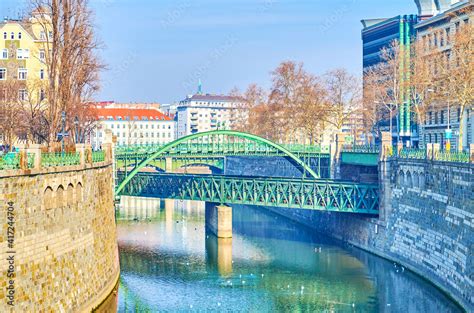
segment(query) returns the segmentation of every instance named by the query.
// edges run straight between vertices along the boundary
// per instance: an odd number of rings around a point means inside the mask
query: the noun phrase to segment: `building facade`
[[[438,102],[433,105],[431,109],[427,111],[425,119],[425,125],[420,129],[422,145],[429,143],[438,143],[442,149],[460,150],[458,148],[468,149],[470,144],[474,143],[474,118],[472,108],[464,108],[464,113],[454,101],[446,101],[442,103]],[[434,48],[442,52],[451,60],[451,45],[452,39],[462,26],[469,24],[473,25],[474,21],[473,13],[474,11],[474,0],[456,2],[451,6],[446,6],[447,10],[421,22],[415,26],[418,40],[422,40],[426,47],[430,49]],[[458,147],[459,138],[460,134],[459,130],[461,123],[463,128],[462,137],[462,143],[463,147]]]
[[[175,123],[173,119],[156,110],[150,109],[135,109],[113,108],[97,108],[98,122],[97,127],[91,132],[90,141],[93,149],[100,149],[105,137],[105,130],[110,129],[117,140],[116,145],[140,145],[165,144],[175,140]]]
[[[16,20],[6,19],[0,23],[0,87],[0,100],[4,99],[7,95],[4,94],[6,89],[13,88],[17,89],[18,99],[23,102],[27,102],[28,100],[43,101],[45,97],[44,87],[47,83],[47,72],[46,61],[50,52],[48,48],[53,38],[53,32],[48,27],[51,16],[43,12],[33,12],[30,18],[22,20]]]
[[[419,15],[401,15],[386,19],[382,18],[362,20],[363,28],[362,32],[363,50],[363,67],[364,71],[382,62],[382,49],[388,48],[393,41],[397,40],[400,45],[400,51],[409,51],[412,42],[415,36],[414,26],[420,21]],[[412,144],[418,141],[417,127],[412,122],[414,119],[411,110],[410,96],[407,90],[400,90],[400,104],[398,102],[397,123],[392,126],[396,128],[392,132],[392,138],[400,137],[405,141],[410,141]],[[405,53],[401,55],[401,64],[410,64],[410,53]]]
[[[200,94],[195,94],[179,102],[177,109],[177,134],[178,138],[191,134],[220,129],[231,129],[235,123],[245,112],[241,109],[243,105],[243,100],[236,97],[220,95]]]

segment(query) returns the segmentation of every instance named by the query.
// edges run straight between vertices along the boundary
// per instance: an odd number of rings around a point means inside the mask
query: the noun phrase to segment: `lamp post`
[[[78,128],[79,120],[77,116],[74,118],[75,134],[75,142],[77,145],[79,137],[78,134]]]
[[[393,103],[388,103],[389,107],[389,124],[391,139],[392,142],[393,140],[393,125],[392,119],[393,121],[392,113],[393,107]],[[399,142],[398,127],[398,117],[397,120],[397,143]],[[378,101],[374,101],[375,104],[379,104],[388,105],[386,104]]]

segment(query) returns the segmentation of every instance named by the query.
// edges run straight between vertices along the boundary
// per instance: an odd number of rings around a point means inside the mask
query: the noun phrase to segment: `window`
[[[5,41],[7,38],[7,32],[4,32],[3,37]]]
[[[44,80],[44,69],[41,69],[40,72],[40,79],[43,80]]]
[[[46,38],[45,33],[46,32],[42,31],[40,33],[40,40],[45,40]]]
[[[459,107],[457,110],[457,121],[460,122],[461,116],[461,111]]]
[[[440,114],[440,123],[443,124],[444,124],[444,116],[445,112],[443,109]]]
[[[429,115],[429,116],[428,120],[430,125],[432,124],[432,112],[430,110]]]
[[[43,61],[44,63],[45,59],[45,51],[44,49],[40,50],[39,55],[40,62],[41,61]]]
[[[449,27],[445,29],[446,35],[446,43],[449,44],[451,39],[450,38],[450,27]]]
[[[27,76],[28,70],[24,68],[20,68],[19,70],[18,68],[18,79],[21,80],[26,80],[27,78]]]
[[[27,99],[27,93],[26,89],[20,89],[19,92],[19,100],[22,101],[26,101]]]
[[[17,49],[17,59],[28,59],[29,57],[29,49]]]
[[[8,49],[2,49],[2,51],[1,58],[4,59],[8,59]]]
[[[14,32],[11,32],[11,40],[14,40]]]
[[[49,39],[52,39],[53,37],[53,32],[51,31],[49,31],[48,34]]]
[[[0,68],[0,80],[6,80],[6,74],[7,72],[5,68]]]
[[[22,39],[22,34],[20,31],[18,34],[18,39]]]

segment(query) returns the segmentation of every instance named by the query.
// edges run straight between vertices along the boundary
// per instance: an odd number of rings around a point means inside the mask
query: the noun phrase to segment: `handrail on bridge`
[[[202,132],[193,134],[180,138],[161,147],[136,166],[119,185],[116,190],[116,194],[119,194],[126,184],[144,167],[150,162],[162,154],[183,143],[188,142],[194,139],[199,139],[210,136],[224,136],[235,137],[249,140],[262,145],[276,149],[292,159],[314,178],[319,178],[319,175],[315,173],[312,169],[295,154],[284,147],[269,140],[253,134],[230,130],[218,130],[214,131]]]

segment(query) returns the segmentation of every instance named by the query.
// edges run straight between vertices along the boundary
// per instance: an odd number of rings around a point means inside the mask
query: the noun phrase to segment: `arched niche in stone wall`
[[[57,208],[62,207],[65,205],[65,191],[63,186],[61,185],[59,185],[56,191],[56,206]]]
[[[69,183],[69,184],[66,191],[67,205],[73,205],[74,203],[74,187],[72,183]]]
[[[406,187],[410,188],[413,187],[412,178],[412,176],[410,171],[407,171],[405,178],[406,182],[406,184],[405,182]]]
[[[48,186],[44,191],[43,198],[43,207],[46,209],[50,209],[54,207],[54,202],[53,191],[52,187]]]
[[[414,171],[416,172],[413,172],[412,182],[412,186],[417,188],[420,187],[419,184],[419,176],[418,172]]]
[[[405,178],[403,170],[400,170],[398,174],[397,181],[397,185],[399,186],[403,186],[405,183]]]
[[[83,187],[81,182],[78,182],[75,189],[76,193],[76,197],[75,199],[78,204],[80,204],[82,202],[83,198]]]

